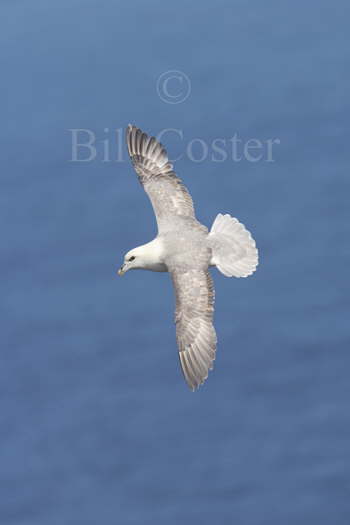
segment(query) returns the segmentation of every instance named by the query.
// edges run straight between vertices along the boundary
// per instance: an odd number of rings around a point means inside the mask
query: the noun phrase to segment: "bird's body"
[[[203,383],[213,365],[216,348],[216,334],[212,322],[214,307],[214,289],[212,280],[208,270],[209,266],[216,266],[226,276],[246,277],[255,271],[258,261],[257,251],[254,240],[243,225],[229,215],[218,214],[210,231],[196,219],[192,200],[187,190],[173,171],[165,150],[153,137],[149,137],[138,128],[129,125],[127,132],[127,141],[130,157],[141,182],[149,196],[156,215],[158,226],[158,235],[153,241],[129,251],[125,256],[124,263],[119,271],[120,275],[131,269],[144,269],[159,272],[170,272],[174,286],[176,299],[176,309],[175,316],[177,341],[182,369],[189,387],[193,390]]]

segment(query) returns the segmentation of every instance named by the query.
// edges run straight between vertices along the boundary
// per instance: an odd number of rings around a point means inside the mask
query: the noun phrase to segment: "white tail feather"
[[[210,232],[208,238],[212,253],[211,265],[215,265],[225,276],[246,277],[250,275],[255,271],[258,264],[258,252],[255,242],[250,233],[237,219],[232,217],[228,214],[218,214],[213,224]]]

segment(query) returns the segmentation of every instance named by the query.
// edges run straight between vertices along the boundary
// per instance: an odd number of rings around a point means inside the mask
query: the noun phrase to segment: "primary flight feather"
[[[215,266],[226,276],[245,277],[253,273],[258,263],[258,254],[255,242],[244,226],[236,219],[227,214],[217,216],[210,231],[196,219],[192,199],[188,191],[173,170],[165,149],[154,137],[150,137],[135,126],[128,125],[126,138],[129,155],[139,179],[150,199],[155,213],[158,227],[158,235],[153,241],[129,251],[125,256],[123,264],[118,273],[122,275],[130,269],[145,269],[161,272],[169,272],[173,282],[176,300],[175,322],[176,326],[176,336],[181,366],[187,384],[193,390],[199,387],[208,376],[208,371],[213,368],[217,340],[213,324],[214,296],[213,282],[208,270],[209,266]]]

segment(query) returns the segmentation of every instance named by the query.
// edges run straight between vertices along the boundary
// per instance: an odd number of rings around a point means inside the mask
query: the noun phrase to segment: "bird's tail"
[[[208,236],[209,244],[212,250],[212,254],[211,265],[215,265],[225,276],[246,277],[250,275],[255,271],[258,264],[258,252],[256,244],[249,231],[237,219],[232,217],[228,214],[218,214],[213,224],[210,232]]]

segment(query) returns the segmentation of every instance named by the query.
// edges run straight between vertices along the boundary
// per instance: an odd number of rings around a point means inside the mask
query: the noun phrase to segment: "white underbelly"
[[[156,264],[152,264],[148,269],[155,272],[166,272],[168,271],[167,266],[163,263],[154,263]]]

